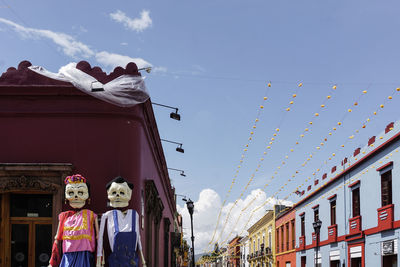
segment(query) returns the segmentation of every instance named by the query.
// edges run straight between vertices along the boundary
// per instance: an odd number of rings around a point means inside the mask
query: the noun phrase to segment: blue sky
[[[145,76],[152,101],[178,107],[183,119],[179,122],[168,119],[169,111],[159,107],[154,107],[161,138],[183,143],[185,154],[176,153],[174,144],[163,143],[168,167],[186,170],[187,177],[181,177],[178,172],[169,172],[177,193],[189,196],[202,208],[216,210],[211,214],[197,212],[200,248],[205,248],[220,208],[237,170],[241,166],[223,212],[227,215],[230,205],[237,199],[254,172],[255,176],[241,199],[251,199],[251,190],[260,189],[274,176],[264,193],[254,194],[266,198],[273,196],[282,199],[293,191],[318,169],[317,178],[352,153],[355,148],[365,144],[370,136],[379,134],[389,122],[398,120],[400,97],[395,89],[400,86],[399,13],[399,1],[238,1],[95,1],[42,1],[0,0],[0,50],[4,52],[0,58],[1,72],[25,59],[55,72],[62,66],[74,61],[86,60],[109,71],[134,59],[140,66],[153,65],[153,72]],[[271,138],[275,139],[264,160],[259,162]],[[311,152],[317,153],[306,167],[300,167]],[[228,226],[238,233],[243,229],[235,227],[229,218]],[[290,182],[284,185],[296,169],[301,171]],[[232,210],[231,218],[239,215],[239,206]],[[328,135],[340,120],[342,124],[332,135]],[[246,144],[250,144],[241,164],[240,160]],[[360,128],[365,120],[372,117],[366,128]],[[330,136],[323,146],[319,144],[326,136]],[[274,175],[283,160],[285,165]],[[257,117],[257,129],[251,128]],[[296,202],[298,198],[292,195],[289,200]],[[285,187],[278,194],[274,195],[281,186]],[[254,132],[251,142],[247,138]],[[275,138],[276,128],[281,129]],[[358,130],[353,139],[348,139]],[[299,144],[294,144],[301,137]]]

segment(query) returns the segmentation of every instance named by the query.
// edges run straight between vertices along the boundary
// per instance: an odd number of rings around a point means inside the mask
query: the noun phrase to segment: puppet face
[[[88,187],[87,187],[86,183],[73,183],[71,184],[67,184],[66,187],[65,192],[65,196],[68,201],[70,206],[77,209],[81,208],[85,205],[86,201],[89,197]]]
[[[131,190],[126,182],[122,183],[117,183],[113,182],[108,190],[107,189],[108,198],[110,202],[110,206],[116,208],[123,207],[127,207],[131,198],[132,192],[132,190]]]

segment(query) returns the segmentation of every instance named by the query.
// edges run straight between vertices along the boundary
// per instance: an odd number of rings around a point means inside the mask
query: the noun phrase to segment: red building
[[[148,266],[175,266],[174,249],[180,242],[176,217],[176,207],[174,190],[171,186],[160,138],[150,100],[130,108],[122,108],[102,101],[81,92],[69,83],[53,80],[40,75],[29,70],[30,62],[24,61],[19,64],[18,69],[10,68],[0,77],[0,139],[2,143],[0,155],[0,212],[1,216],[0,233],[0,265],[5,267],[21,265],[29,267],[47,265],[53,239],[57,225],[57,214],[66,207],[64,203],[63,178],[73,173],[79,173],[85,176],[91,184],[91,201],[89,208],[99,214],[107,210],[106,183],[119,174],[134,184],[133,192],[130,208],[137,210],[140,216],[140,226],[144,253]],[[77,68],[105,83],[123,74],[140,75],[135,64],[130,62],[125,68],[118,67],[108,75],[98,67],[92,68],[86,61],[78,62]]]
[[[295,211],[292,207],[277,214],[275,219],[276,233],[276,267],[292,267],[296,266],[295,228]]]
[[[231,240],[228,244],[228,266],[233,267],[239,267],[240,265],[240,242],[242,238],[242,237],[237,236]]]

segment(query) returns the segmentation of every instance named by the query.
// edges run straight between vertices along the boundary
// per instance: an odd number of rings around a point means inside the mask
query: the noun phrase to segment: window
[[[319,219],[319,208],[315,208],[314,211],[314,222],[318,221]]]
[[[289,223],[286,223],[286,249],[289,250]]]
[[[382,207],[388,205],[392,204],[392,175],[391,170],[389,170],[381,175],[381,201]]]
[[[331,225],[335,225],[336,223],[336,199],[330,201],[330,213]]]
[[[301,267],[306,267],[306,256],[301,256]]]
[[[292,220],[291,223],[291,235],[292,245],[292,249],[296,248],[295,247],[295,220]]]
[[[360,187],[359,187],[352,189],[352,213],[353,217],[360,216]]]
[[[301,236],[305,236],[305,215],[304,215],[303,216],[302,215],[300,219],[301,221]]]
[[[284,249],[284,227],[282,224],[281,229],[281,250],[283,253]]]
[[[280,246],[279,239],[279,228],[277,228],[276,231],[276,247],[278,254],[279,252],[279,246],[280,248],[279,244]]]
[[[273,227],[269,226],[268,231],[268,248],[269,246],[272,250],[272,228]]]

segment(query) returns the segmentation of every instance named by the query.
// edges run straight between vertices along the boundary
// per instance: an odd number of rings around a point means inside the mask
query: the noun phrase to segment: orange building
[[[228,266],[233,267],[239,267],[240,265],[240,240],[243,238],[239,236],[237,236],[231,240],[228,245]]]
[[[292,207],[277,214],[275,223],[276,229],[276,267],[291,267],[296,266],[296,259],[295,236],[295,211]]]

